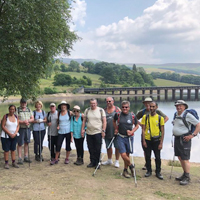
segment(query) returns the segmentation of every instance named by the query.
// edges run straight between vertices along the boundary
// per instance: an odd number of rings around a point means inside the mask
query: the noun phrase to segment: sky
[[[101,61],[121,63],[139,63],[152,64],[175,63],[200,63],[200,0],[114,0],[75,0],[76,2],[72,4],[72,9],[71,14],[74,23],[70,25],[71,30],[75,31],[82,39],[74,44],[73,50],[71,53],[70,58],[96,59]]]

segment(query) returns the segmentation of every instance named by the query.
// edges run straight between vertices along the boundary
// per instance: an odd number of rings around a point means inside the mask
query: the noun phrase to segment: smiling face
[[[109,98],[106,98],[107,107],[112,107],[114,105],[114,101],[112,97],[107,97]]]
[[[90,102],[90,106],[92,110],[95,110],[97,106],[97,101],[95,100],[91,100]]]
[[[9,109],[9,114],[12,115],[15,113],[16,109],[14,106],[11,106]]]
[[[128,103],[124,104],[122,104],[122,111],[124,114],[128,114],[130,109],[130,107]]]
[[[56,108],[55,106],[50,106],[50,110],[53,114],[55,112]]]
[[[67,105],[63,104],[61,106],[61,111],[63,111],[67,110]]]
[[[153,103],[150,103],[150,109],[151,115],[155,115],[156,113],[157,106],[155,102],[151,102]]]
[[[181,104],[180,105],[176,105],[176,109],[179,115],[186,109],[185,105]]]

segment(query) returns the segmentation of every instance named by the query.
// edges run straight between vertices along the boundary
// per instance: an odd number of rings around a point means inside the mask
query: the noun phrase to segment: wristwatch
[[[192,135],[194,138],[196,136],[193,132]]]
[[[101,131],[105,133],[105,130],[103,130]]]

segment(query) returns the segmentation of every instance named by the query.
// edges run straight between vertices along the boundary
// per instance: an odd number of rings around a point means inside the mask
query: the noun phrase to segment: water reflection
[[[169,117],[169,121],[166,123],[165,128],[165,137],[163,146],[163,150],[161,152],[162,158],[165,159],[172,159],[173,157],[173,150],[171,142],[172,136],[172,126],[171,122],[173,118],[175,110],[174,103],[175,102],[159,102],[158,105],[160,110],[161,110]],[[200,145],[199,147],[200,139],[197,137],[192,140],[191,162],[200,162],[200,158],[199,154],[200,150]],[[141,128],[139,128],[135,134],[134,143],[134,155],[137,156],[142,156],[143,158],[143,152],[141,146]],[[87,100],[83,100],[76,98],[78,99],[72,100],[67,100],[70,104],[70,105],[72,109],[74,105],[78,105],[81,107],[81,111],[84,112],[84,111],[88,106],[89,108],[89,97]],[[129,97],[129,99],[131,103],[131,110],[135,113],[139,110],[143,108],[142,99],[142,97],[137,97],[139,101],[135,101],[135,97]],[[189,108],[192,108],[196,110],[199,114],[200,116],[200,111],[199,102],[197,101],[188,101]],[[0,104],[0,113],[1,117],[6,113],[8,112],[8,104],[3,103],[5,104]],[[127,97],[118,97],[116,98],[115,99],[115,105],[119,106],[120,108],[121,101],[126,99],[127,101]],[[105,99],[103,97],[102,99],[98,99],[98,104],[99,106],[104,108],[106,105]],[[50,101],[43,101],[44,109],[47,113],[49,111],[49,107]],[[58,99],[54,101],[57,106],[61,101],[62,100],[67,98],[65,98],[61,99]],[[31,103],[27,106],[33,110],[35,109],[33,103]],[[106,150],[104,142],[103,143],[103,152],[106,152]],[[47,138],[45,138],[44,145],[47,146]],[[85,141],[84,147],[87,149],[87,146]],[[19,106],[19,103],[13,103],[17,106]],[[75,148],[74,142],[71,148]]]

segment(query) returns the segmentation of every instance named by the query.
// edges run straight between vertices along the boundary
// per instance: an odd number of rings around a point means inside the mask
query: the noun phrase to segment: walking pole
[[[39,124],[39,150],[40,158],[40,162],[42,162],[41,159],[41,134],[40,125],[40,121]],[[40,120],[40,115],[39,118]]]
[[[175,160],[175,155],[174,153],[172,164],[170,176],[170,178],[171,180],[173,168]]]
[[[29,170],[30,168],[30,157],[29,146],[29,142],[28,144],[28,154],[29,166]],[[26,127],[27,139],[28,142],[28,127]]]
[[[134,175],[135,187],[137,187],[137,183],[136,174],[135,166],[133,157],[133,153],[132,154],[132,165],[135,167],[133,169]],[[133,152],[132,150],[132,147],[130,138],[129,136],[129,141],[130,151]]]
[[[50,156],[50,162],[51,160],[51,127],[49,125],[48,129],[49,127],[49,134],[50,132],[49,137],[49,142]],[[49,122],[50,124],[51,121],[51,117],[50,115]]]
[[[103,159],[106,154],[104,154],[100,160],[99,158],[99,162],[93,174],[91,175],[94,176],[99,167],[100,166]],[[108,149],[109,149],[113,142],[116,136],[114,136],[111,141],[107,148]]]

